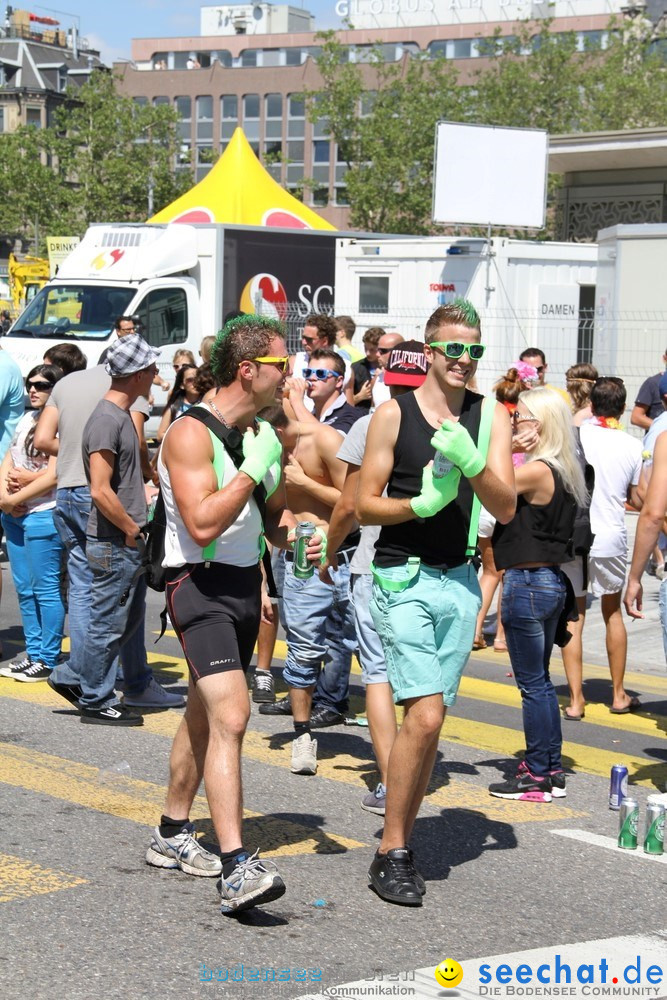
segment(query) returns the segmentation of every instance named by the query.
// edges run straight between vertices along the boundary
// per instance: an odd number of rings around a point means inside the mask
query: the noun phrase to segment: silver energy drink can
[[[627,797],[628,781],[628,770],[626,766],[618,764],[612,767],[610,778],[609,808],[613,810],[618,810],[624,797]]]
[[[665,806],[661,803],[652,801],[650,796],[647,801],[646,814],[644,848],[644,853],[652,855],[663,855],[664,847]]]
[[[636,850],[638,841],[638,831],[639,809],[638,803],[635,799],[629,798],[624,798],[621,804],[619,814],[619,827],[618,846],[623,849],[630,850]]]
[[[314,522],[305,521],[297,523],[295,534],[293,573],[295,577],[302,579],[307,579],[312,577],[314,573],[314,564],[308,561],[306,555],[306,550],[309,542],[316,530]]]
[[[440,452],[437,451],[433,462],[432,471],[433,478],[443,478],[453,467],[454,463]]]

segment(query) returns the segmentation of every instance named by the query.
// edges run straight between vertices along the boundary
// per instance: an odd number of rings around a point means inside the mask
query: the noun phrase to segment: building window
[[[241,67],[256,67],[258,64],[258,50],[254,49],[247,49],[242,52],[240,58],[240,63]]]
[[[262,63],[263,67],[277,67],[283,65],[282,50],[280,49],[265,49],[262,53]]]
[[[172,103],[169,98],[165,96],[158,96],[153,98],[152,103],[154,107],[163,106],[168,106]]]
[[[26,123],[28,127],[41,128],[42,124],[41,108],[27,107],[26,112]]]
[[[322,207],[326,207],[329,202],[329,196],[328,187],[320,186],[313,189],[312,196],[312,202],[313,206]]]
[[[148,97],[143,96],[133,98],[135,104],[139,107],[146,107],[148,104]]]
[[[267,141],[272,140],[282,140],[282,130],[283,102],[281,94],[267,94],[265,97],[265,138]]]
[[[260,137],[260,98],[258,94],[248,94],[243,96],[243,124],[246,137],[254,148],[258,149],[258,141]]]
[[[299,139],[303,139],[305,135],[305,106],[303,101],[291,95],[288,98],[288,138]]]
[[[165,52],[158,52],[153,54],[152,61],[152,66],[154,70],[166,70],[167,66],[168,54]]]
[[[330,144],[329,140],[318,140],[313,142],[313,163],[329,163],[330,155]]]
[[[223,95],[221,98],[221,147],[224,150],[228,144],[235,130],[238,126],[238,97],[235,95]]]
[[[288,66],[300,66],[303,60],[301,48],[289,48],[285,50],[285,64]]]
[[[389,276],[359,276],[359,303],[358,312],[389,313]]]
[[[192,99],[188,96],[175,97],[174,106],[180,120],[179,125],[179,135],[181,139],[189,144],[191,137]]]
[[[196,137],[198,142],[201,140],[212,140],[213,136],[213,98],[208,95],[204,96],[198,96],[196,99],[196,108],[197,126]]]
[[[336,185],[335,190],[335,205],[342,206],[348,207],[350,203],[346,185]]]
[[[4,113],[5,111],[4,107],[0,107],[0,133],[3,133],[5,130],[5,117]]]
[[[67,67],[62,66],[58,70],[58,91],[63,94],[66,91],[68,82],[68,74]]]

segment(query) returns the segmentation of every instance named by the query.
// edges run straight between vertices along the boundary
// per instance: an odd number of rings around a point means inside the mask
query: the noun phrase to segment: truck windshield
[[[80,340],[104,340],[109,336],[116,318],[124,314],[127,307],[137,292],[130,287],[79,285],[47,285],[38,292],[19,318],[8,337],[27,336],[38,338],[61,338]]]

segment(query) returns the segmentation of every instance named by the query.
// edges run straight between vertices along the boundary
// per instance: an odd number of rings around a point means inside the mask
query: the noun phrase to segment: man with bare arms
[[[333,588],[322,582],[316,573],[307,580],[294,576],[293,552],[286,551],[280,555],[284,565],[283,613],[288,649],[283,676],[289,688],[289,700],[260,706],[261,714],[293,714],[296,737],[292,745],[292,773],[315,774],[317,767],[317,741],[312,738],[311,730],[341,723],[346,712],[351,658],[357,646],[352,607],[348,594],[350,560],[358,542],[359,532],[355,531],[346,538],[337,551],[338,570],[332,572]],[[270,406],[260,415],[273,425],[282,441],[286,456],[285,475],[288,507],[298,521],[312,521],[324,536],[344,482],[346,465],[336,457],[341,441],[341,434],[309,416],[303,420],[296,420],[289,402],[286,407]],[[294,380],[290,395],[302,392],[301,380]]]

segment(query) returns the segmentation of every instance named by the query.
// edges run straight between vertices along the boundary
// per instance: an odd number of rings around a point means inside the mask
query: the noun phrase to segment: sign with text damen
[[[564,370],[575,362],[577,355],[580,289],[578,285],[538,285],[537,290],[537,329],[535,333],[535,341],[544,351],[550,363],[550,370]]]

